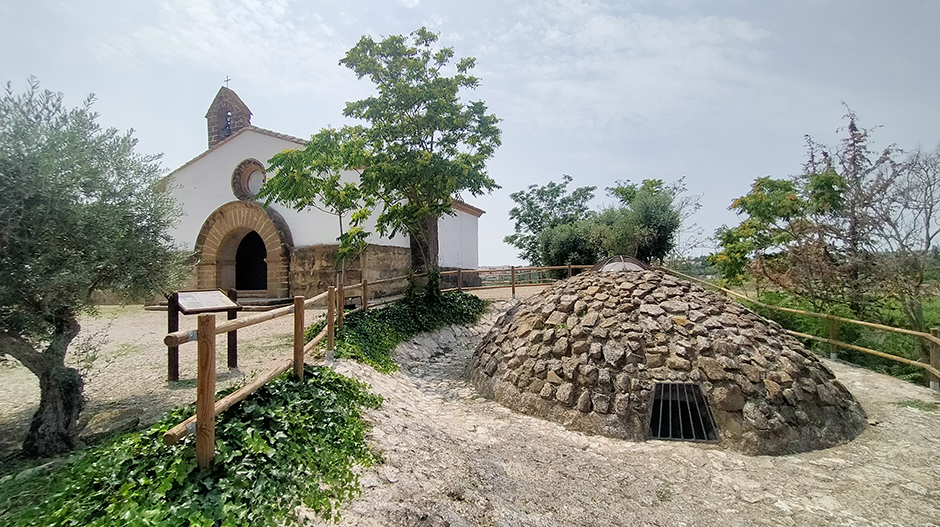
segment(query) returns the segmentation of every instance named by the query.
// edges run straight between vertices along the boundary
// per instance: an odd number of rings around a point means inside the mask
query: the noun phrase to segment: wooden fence
[[[930,374],[930,388],[936,391],[940,391],[940,328],[933,328],[930,334],[907,329],[840,317],[834,315],[811,312],[766,304],[736,292],[664,267],[656,267],[656,269],[719,291],[728,296],[734,297],[760,307],[771,310],[807,316],[827,320],[828,324],[828,338],[821,337],[789,330],[785,330],[788,334],[800,338],[814,340],[828,344],[830,348],[830,358],[837,358],[836,348],[841,347],[921,368]],[[929,343],[930,353],[930,364],[925,363],[867,348],[847,343],[837,340],[838,330],[838,324],[851,324],[874,329],[913,336]]]
[[[293,304],[255,315],[231,320],[216,324],[215,314],[199,315],[197,330],[171,332],[163,339],[166,346],[171,347],[194,341],[198,342],[197,393],[197,413],[168,431],[163,435],[163,443],[173,445],[188,434],[195,432],[197,461],[201,467],[209,466],[214,456],[214,418],[291,367],[296,378],[303,379],[304,358],[326,338],[326,359],[333,359],[335,329],[342,327],[345,315],[344,304],[347,291],[360,291],[362,306],[348,312],[364,310],[400,297],[386,298],[374,303],[370,297],[370,286],[406,280],[406,275],[369,283],[365,278],[359,284],[331,286],[328,291],[307,299],[301,296],[295,297]],[[829,339],[787,330],[786,332],[796,337],[816,340],[829,344],[833,358],[837,346],[920,367],[931,374],[931,388],[940,391],[940,329],[934,329],[931,334],[823,314],[764,304],[741,294],[667,268],[656,267],[661,271],[720,291],[725,294],[768,309],[826,319],[829,323]],[[215,402],[215,355],[216,335],[262,323],[289,314],[294,314],[293,356],[224,398]],[[443,271],[442,275],[456,275],[456,286],[444,290],[470,290],[510,288],[514,299],[517,287],[548,284],[556,280],[545,276],[545,272],[562,270],[571,278],[573,271],[592,267],[585,265],[510,268]],[[931,350],[931,365],[835,340],[839,323],[845,323],[914,336],[929,341]],[[327,326],[308,343],[304,344],[304,310],[322,301],[327,309]],[[478,275],[481,285],[464,287],[465,275]]]
[[[370,297],[370,287],[407,280],[407,275],[371,282],[364,279],[359,284],[330,286],[327,291],[306,300],[303,296],[296,296],[292,305],[279,308],[247,317],[228,320],[216,325],[216,313],[199,315],[197,329],[190,331],[177,331],[168,333],[163,340],[168,347],[177,347],[184,343],[196,341],[198,345],[196,414],[170,429],[163,435],[163,442],[168,445],[174,444],[191,432],[196,434],[196,451],[197,461],[202,468],[210,465],[214,456],[215,417],[256,391],[265,384],[292,367],[295,378],[303,379],[304,357],[326,339],[326,359],[333,359],[335,329],[342,327],[345,313],[343,307],[346,292],[358,290],[362,298],[362,306],[347,313],[363,310],[367,312],[370,307],[387,303],[389,298],[378,299],[375,303]],[[234,392],[215,402],[216,366],[216,336],[278,318],[290,314],[294,315],[293,356]],[[305,310],[319,303],[324,303],[327,310],[327,323],[323,330],[309,342],[304,345]]]

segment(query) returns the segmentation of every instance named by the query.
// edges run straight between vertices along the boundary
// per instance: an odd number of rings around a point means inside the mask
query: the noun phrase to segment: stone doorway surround
[[[195,249],[197,258],[196,275],[198,289],[221,289],[225,291],[235,287],[235,262],[238,245],[247,234],[254,231],[262,238],[267,253],[265,259],[267,266],[267,287],[266,296],[270,298],[284,298],[289,296],[289,268],[290,254],[293,243],[289,227],[281,215],[271,208],[265,209],[256,203],[247,201],[233,201],[219,207],[205,221],[196,240]]]

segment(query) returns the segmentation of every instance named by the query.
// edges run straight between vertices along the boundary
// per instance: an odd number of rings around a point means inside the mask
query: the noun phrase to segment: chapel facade
[[[339,228],[337,217],[315,209],[296,211],[274,203],[266,207],[254,199],[267,177],[267,160],[282,150],[304,148],[306,140],[251,125],[251,110],[232,89],[221,87],[206,113],[208,149],[168,175],[163,181],[181,208],[180,222],[169,231],[177,245],[193,252],[193,269],[187,285],[188,289],[237,289],[240,300],[287,298],[296,295],[313,296],[335,283]],[[411,264],[411,243],[407,236],[381,237],[375,233],[374,215],[364,227],[371,232],[367,248],[346,270],[346,283],[357,283],[363,278],[374,281],[404,274]],[[441,218],[438,225],[440,240],[440,263],[442,267],[471,269],[478,266],[478,220],[484,211],[462,202],[454,202],[455,215]],[[358,174],[350,172],[343,174],[343,180],[356,181]]]

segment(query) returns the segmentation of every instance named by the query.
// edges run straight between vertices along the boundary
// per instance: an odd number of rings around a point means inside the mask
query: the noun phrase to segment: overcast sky
[[[857,113],[863,126],[881,126],[874,134],[876,146],[933,147],[940,141],[940,31],[940,1],[930,0],[726,0],[622,1],[558,0],[450,1],[408,0],[327,2],[278,0],[49,1],[33,0],[0,3],[0,80],[13,82],[14,91],[24,91],[28,76],[36,75],[44,88],[64,92],[69,105],[79,105],[86,95],[95,92],[102,125],[136,129],[140,152],[163,152],[163,167],[169,172],[206,149],[205,111],[225,78],[253,112],[252,125],[306,138],[324,126],[348,124],[341,114],[345,102],[370,95],[373,85],[337,63],[364,33],[377,39],[427,26],[459,57],[476,56],[482,87],[464,95],[465,100],[482,100],[502,119],[503,145],[489,164],[489,173],[503,189],[467,201],[487,211],[480,221],[480,265],[521,264],[515,250],[500,241],[514,229],[508,218],[512,192],[570,174],[576,186],[597,185],[596,206],[612,203],[602,190],[616,180],[677,179],[684,176],[690,193],[702,195],[702,209],[693,219],[709,233],[737,219],[726,207],[759,176],[785,177],[800,171],[806,133],[824,144],[837,144],[846,103]]]

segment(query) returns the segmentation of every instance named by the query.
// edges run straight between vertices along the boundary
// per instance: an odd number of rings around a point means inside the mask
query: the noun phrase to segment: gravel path
[[[336,371],[368,381],[387,401],[367,417],[374,424],[370,442],[384,453],[385,462],[362,472],[363,495],[344,507],[340,525],[526,526],[583,525],[907,525],[940,526],[940,410],[931,410],[930,403],[940,403],[940,396],[926,389],[836,361],[824,361],[863,405],[872,424],[855,441],[822,451],[779,457],[750,457],[699,444],[656,441],[633,443],[569,431],[558,425],[512,412],[476,395],[463,376],[464,367],[493,313],[479,327],[447,329],[402,345],[397,352],[402,371],[386,376],[360,364],[344,361],[335,362]],[[181,349],[181,383],[165,382],[165,313],[129,308],[103,308],[101,318],[83,320],[83,337],[107,328],[108,341],[86,387],[93,424],[130,415],[152,422],[170,407],[194,400],[195,343]],[[39,400],[35,377],[12,360],[0,366],[0,455],[14,451]],[[219,352],[220,388],[245,373],[259,372],[290,354],[291,318],[283,318],[239,332],[241,372],[227,372],[223,345]],[[195,327],[195,317],[183,317],[183,328]],[[537,288],[526,288],[518,296],[535,293]],[[486,291],[484,295],[495,299],[501,292]]]
[[[362,473],[363,495],[345,508],[340,525],[518,526],[593,525],[766,525],[925,526],[940,525],[940,410],[918,410],[911,401],[940,403],[940,396],[924,388],[837,361],[823,361],[862,403],[872,423],[858,439],[831,449],[781,457],[751,457],[700,444],[658,441],[635,443],[569,431],[556,424],[512,412],[495,403],[475,396],[462,371],[486,326],[449,329],[398,347],[401,372],[384,376],[363,365],[342,361],[336,371],[368,381],[387,401],[367,417],[374,425],[370,441],[385,454],[385,462]]]

